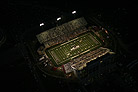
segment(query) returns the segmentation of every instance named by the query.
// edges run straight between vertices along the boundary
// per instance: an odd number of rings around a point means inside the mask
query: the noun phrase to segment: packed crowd
[[[84,27],[81,27],[81,28],[74,30],[70,30],[69,32],[63,33],[61,34],[63,35],[56,35],[55,37],[51,36],[50,35],[51,39],[52,40],[49,40],[44,43],[45,47],[48,48],[55,45],[62,43],[63,43],[74,38],[83,33],[87,31],[88,30]],[[52,37],[53,37],[53,38],[52,39]]]
[[[87,65],[85,64],[93,60],[97,59],[97,58],[102,56],[109,52],[110,52],[110,50],[106,48],[100,47],[99,49],[92,51],[79,57],[72,60],[71,65],[73,67],[76,69],[81,70],[79,69],[84,67],[83,66]]]
[[[59,26],[57,26],[48,30],[45,30],[47,31],[41,33],[37,35],[36,36],[38,40],[42,45],[42,43],[44,44],[46,48],[48,48],[52,46],[57,44],[62,43],[71,39],[86,31],[87,31],[86,27],[85,27],[87,24],[86,20],[83,18],[79,18],[74,20],[73,20],[69,22],[63,24]]]

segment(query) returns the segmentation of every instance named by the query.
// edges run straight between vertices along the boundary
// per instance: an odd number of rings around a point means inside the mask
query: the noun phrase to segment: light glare
[[[58,19],[57,17],[57,21],[62,19],[61,18],[60,16]]]
[[[76,12],[77,11],[73,11],[72,14],[75,14]]]
[[[41,23],[40,26],[43,26],[44,24],[45,23]]]

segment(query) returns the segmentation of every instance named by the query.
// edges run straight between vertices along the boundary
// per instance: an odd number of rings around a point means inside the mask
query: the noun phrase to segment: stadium
[[[89,62],[92,62],[98,58],[103,56],[110,52],[110,49],[106,48],[104,48],[104,41],[95,33],[94,29],[90,29],[86,27],[88,23],[87,22],[84,17],[80,17],[80,18],[75,19],[57,26],[53,28],[47,30],[37,35],[36,36],[39,42],[39,43],[44,45],[43,49],[41,49],[39,48],[37,52],[42,56],[41,60],[42,59],[46,58],[46,64],[44,61],[44,63],[47,68],[48,64],[50,67],[53,67],[53,70],[63,71],[65,75],[66,74],[69,74],[73,72],[75,75],[77,70],[78,71],[82,70],[86,67]],[[104,31],[107,32],[107,31],[108,30]]]
[[[94,36],[93,38],[93,36],[90,32],[88,33],[87,31],[86,33],[73,39],[66,42],[62,44],[60,44],[51,48],[50,47],[47,51],[46,49],[47,55],[49,55],[50,56],[52,60],[55,65],[55,66],[59,66],[70,61],[71,60],[84,54],[85,53],[86,53],[102,45],[101,44]]]

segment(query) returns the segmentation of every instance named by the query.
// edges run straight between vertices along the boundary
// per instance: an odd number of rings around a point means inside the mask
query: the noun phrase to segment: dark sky
[[[7,28],[7,26],[12,28],[12,27],[16,28],[17,24],[19,28],[24,27],[28,28],[33,25],[44,20],[43,19],[47,20],[46,19],[47,16],[51,17],[54,16],[59,16],[63,13],[61,12],[68,12],[74,10],[81,10],[85,13],[86,12],[92,11],[90,12],[96,12],[92,10],[94,10],[98,11],[98,9],[101,10],[99,9],[107,10],[104,12],[107,12],[107,16],[108,18],[108,14],[117,9],[118,8],[107,7],[107,4],[103,5],[99,3],[87,1],[83,0],[77,1],[66,0],[60,1],[62,0],[56,0],[34,1],[20,1],[14,0],[16,1],[1,1],[0,6],[0,13],[1,11],[0,20],[1,20],[0,23],[2,28]],[[122,4],[122,7],[125,6],[131,11],[133,16],[135,16],[135,11],[137,10],[135,4],[132,4],[130,1],[129,3],[125,2],[126,3]],[[117,7],[119,7],[118,4]],[[51,15],[53,16],[48,16]],[[6,27],[4,26],[7,25]],[[110,3],[109,5],[111,5]],[[114,6],[113,4],[112,6]],[[103,7],[100,7],[101,6]],[[54,13],[56,14],[53,14]]]
[[[2,27],[6,25],[11,26],[17,26],[24,27],[25,24],[27,27],[30,26],[26,24],[30,24],[32,25],[41,21],[44,19],[46,19],[46,17],[48,14],[49,12],[49,15],[57,16],[58,15],[54,14],[51,13],[58,12],[60,16],[61,15],[60,13],[64,12],[68,12],[72,10],[83,10],[81,11],[86,12],[93,11],[94,9],[98,10],[99,9],[103,9],[107,10],[112,13],[111,11],[115,10],[117,8],[110,8],[105,5],[105,6],[100,7],[98,6],[102,6],[98,3],[82,0],[78,1],[65,0],[61,1],[62,0],[56,0],[34,1],[20,1],[14,0],[16,1],[4,1],[0,3],[0,10],[1,14],[0,21]],[[126,6],[131,11],[136,11],[136,6],[132,4],[130,3],[132,2],[126,3],[126,2],[121,6]]]

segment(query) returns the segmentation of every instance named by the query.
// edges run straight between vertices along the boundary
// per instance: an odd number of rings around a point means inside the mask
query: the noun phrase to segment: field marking
[[[90,51],[95,48],[99,46],[100,45],[96,45],[96,46],[85,51],[84,51],[81,53],[80,54],[78,53],[79,54],[72,57],[69,57],[69,58],[61,62],[57,63],[55,59],[55,61],[57,65],[58,65],[67,61],[71,59],[75,59],[74,58],[79,56],[83,54],[88,52],[89,51]],[[71,54],[71,56],[72,56],[72,55]]]
[[[94,39],[94,37],[91,33],[87,33],[83,35],[75,38],[58,46],[50,49],[49,51],[48,49],[48,51],[52,57],[57,65],[58,65],[67,61],[74,58],[87,52],[99,46],[100,45],[102,44],[96,39],[95,37]],[[69,49],[69,47],[72,43],[73,45],[73,42],[76,46],[78,43],[76,42],[80,42],[79,41],[75,39],[80,39],[81,40],[83,38],[87,38],[85,41],[85,39],[81,42],[84,42],[80,44],[83,45],[85,45],[80,47],[83,48],[81,47],[87,46],[85,44],[86,42],[89,43],[90,46],[88,46],[92,48],[88,49],[90,48],[86,48],[89,50],[83,51],[85,50],[81,51],[83,49],[79,50],[83,53],[77,53],[77,55],[76,55],[72,57],[70,56],[72,56],[71,54],[68,59],[68,56],[67,59],[64,60],[62,57],[65,56],[67,56],[65,52],[64,54],[64,56],[62,52],[67,51],[65,50],[61,52],[61,50],[60,52],[61,48],[64,48],[65,46],[62,45],[67,45],[66,48]],[[53,56],[51,52],[52,51],[56,52],[55,51],[57,50],[59,54],[60,53],[62,55],[57,55],[57,52],[56,55],[57,56],[61,59],[59,60],[63,62],[56,62],[58,61],[54,59],[56,58],[53,58]],[[91,42],[88,41],[90,41],[89,38],[91,39]],[[96,44],[98,42],[99,43],[100,43],[101,44]],[[94,44],[96,46],[91,46]],[[74,40],[76,40],[75,43],[74,43]],[[70,45],[69,44],[67,43],[70,43]],[[60,48],[60,49],[56,49],[59,48]],[[94,41],[98,41],[96,42]],[[64,46],[62,47],[60,46]],[[69,50],[68,52],[70,52]]]
[[[90,34],[92,33],[87,33],[85,34],[80,36],[68,41],[64,43],[59,45],[59,46],[52,48],[51,49],[51,50],[62,46],[62,45],[66,44],[70,42],[74,42],[73,41],[80,38],[89,34]]]

